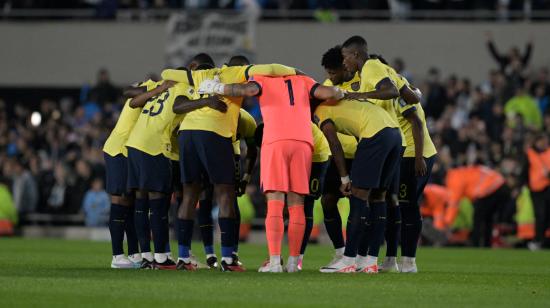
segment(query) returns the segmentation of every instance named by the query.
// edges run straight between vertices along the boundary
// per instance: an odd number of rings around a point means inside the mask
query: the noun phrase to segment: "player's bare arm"
[[[246,155],[244,163],[244,173],[242,178],[239,184],[238,192],[238,196],[242,196],[246,191],[246,187],[250,182],[250,178],[257,159],[258,150],[254,141],[253,138],[246,139],[247,149]]]
[[[418,103],[420,100],[420,95],[421,97],[420,91],[416,88],[411,89],[409,86],[404,86],[399,90],[399,95],[403,100],[406,104],[410,105]]]
[[[418,116],[417,112],[411,112],[405,116],[406,120],[411,123],[412,133],[415,146],[415,172],[416,176],[425,176],[427,172],[427,166],[425,161],[423,157],[424,139],[424,132],[422,122]]]
[[[338,101],[345,97],[345,92],[339,88],[338,87],[330,86],[326,86],[321,85],[317,86],[313,94],[314,97],[322,101],[326,101],[333,102]]]
[[[378,83],[376,90],[368,92],[354,92],[346,93],[345,98],[355,100],[364,100],[373,99],[386,100],[393,99],[399,97],[399,92],[391,80],[389,79],[385,79]]]
[[[184,96],[178,96],[175,101],[173,107],[173,112],[177,114],[184,114],[204,107],[208,107],[219,111],[223,113],[227,112],[227,105],[221,100],[219,96],[215,95],[194,100],[191,100]]]
[[[351,195],[351,183],[349,179],[349,173],[346,167],[345,157],[342,146],[337,136],[336,129],[332,121],[328,120],[329,121],[324,121],[321,125],[321,129],[327,140],[332,154],[332,158],[336,166],[342,181],[340,189],[344,195]]]
[[[126,87],[123,91],[123,95],[125,99],[133,98],[143,93],[147,92],[147,87],[142,87],[128,86],[130,87]]]
[[[154,89],[150,91],[143,93],[140,94],[133,98],[132,99],[129,104],[131,108],[140,108],[144,106],[148,100],[162,93],[172,87],[177,83],[173,81],[166,81]]]

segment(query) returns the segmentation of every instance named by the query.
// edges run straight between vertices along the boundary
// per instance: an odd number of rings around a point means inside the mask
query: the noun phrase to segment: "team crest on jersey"
[[[355,82],[351,84],[351,89],[354,91],[358,91],[360,88],[360,82]]]

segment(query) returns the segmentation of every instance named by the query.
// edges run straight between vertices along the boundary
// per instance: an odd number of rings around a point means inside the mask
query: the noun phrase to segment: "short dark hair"
[[[363,37],[359,36],[356,35],[349,38],[344,42],[342,46],[343,48],[354,47],[366,48],[367,46],[367,42]]]
[[[192,58],[192,61],[194,61],[198,63],[199,65],[202,64],[209,64],[213,66],[214,68],[215,64],[214,61],[212,58],[212,57],[205,53],[199,53]]]
[[[338,45],[332,48],[331,48],[323,54],[321,63],[324,68],[327,69],[338,69],[343,67],[343,59],[341,51],[341,47]]]
[[[246,56],[242,55],[236,55],[231,57],[227,64],[229,66],[238,66],[249,65],[250,63],[249,59]]]

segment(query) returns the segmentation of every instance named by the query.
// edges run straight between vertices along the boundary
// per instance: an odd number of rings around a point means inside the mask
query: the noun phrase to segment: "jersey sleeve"
[[[305,85],[310,97],[310,99],[314,99],[315,98],[314,94],[316,89],[320,84],[310,77],[306,76],[303,76],[303,79],[305,83]]]
[[[315,113],[313,119],[315,124],[320,127],[321,129],[324,122],[330,119],[330,107],[321,105],[315,110]]]
[[[256,75],[273,76],[283,76],[296,75],[296,71],[294,68],[279,64],[262,64],[256,65],[249,66],[246,73],[247,77]]]
[[[243,138],[248,141],[247,142],[251,139],[254,139],[254,137],[257,126],[255,119],[247,112],[245,110],[241,109],[240,111],[240,115],[238,125],[238,133],[240,134],[241,138]]]
[[[398,98],[397,105],[397,111],[404,117],[406,117],[417,110],[416,106],[407,104],[406,103],[402,98]]]

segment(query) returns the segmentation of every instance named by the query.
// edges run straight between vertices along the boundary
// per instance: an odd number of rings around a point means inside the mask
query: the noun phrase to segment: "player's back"
[[[268,144],[280,140],[296,140],[306,142],[313,146],[313,140],[311,126],[310,122],[311,118],[310,103],[311,93],[317,84],[314,80],[306,76],[292,76],[278,77],[256,76],[251,79],[261,87],[261,92],[259,96],[259,103],[265,127],[264,131],[263,144]]]

